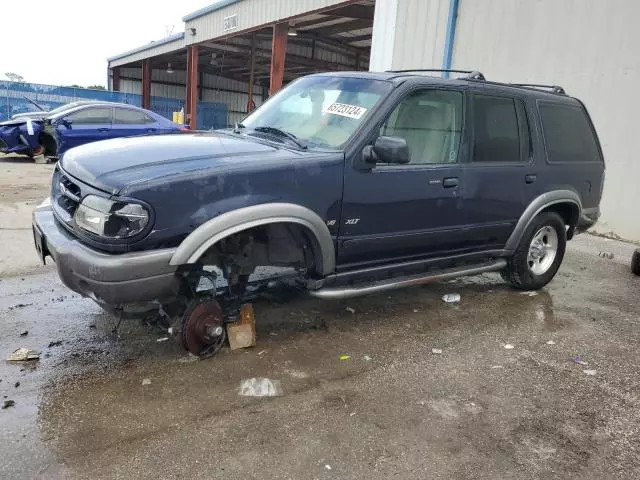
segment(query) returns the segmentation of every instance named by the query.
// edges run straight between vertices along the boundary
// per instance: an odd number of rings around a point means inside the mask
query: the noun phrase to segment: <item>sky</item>
[[[99,1],[91,0],[32,0],[26,1],[2,0],[1,10],[2,24],[0,28],[0,80],[7,80],[5,73],[9,72],[19,74],[28,82],[55,85],[107,85],[107,58],[162,38],[169,33],[175,33],[185,30],[181,17],[213,3],[217,0],[115,0]]]

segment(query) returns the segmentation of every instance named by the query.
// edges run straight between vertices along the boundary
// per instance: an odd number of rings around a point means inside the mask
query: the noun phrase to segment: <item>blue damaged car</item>
[[[30,114],[22,114],[0,124],[0,153],[17,153],[31,156],[42,154],[56,158],[70,148],[99,140],[156,133],[172,133],[188,129],[184,126],[176,124],[153,112],[130,105],[118,103],[93,101],[81,101],[69,104],[48,112],[34,112]]]

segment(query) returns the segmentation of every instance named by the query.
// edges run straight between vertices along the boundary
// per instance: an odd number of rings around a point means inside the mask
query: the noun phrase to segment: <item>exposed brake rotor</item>
[[[193,354],[201,357],[214,355],[224,344],[226,340],[226,331],[224,323],[222,310],[218,302],[212,299],[195,300],[190,303],[183,316],[182,325],[182,341],[184,348]]]

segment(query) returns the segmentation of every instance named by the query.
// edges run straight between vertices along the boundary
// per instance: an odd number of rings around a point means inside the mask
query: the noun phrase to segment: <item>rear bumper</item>
[[[583,209],[580,217],[576,226],[576,233],[582,233],[596,224],[600,216],[600,211],[599,207]]]
[[[43,204],[34,211],[32,222],[35,236],[41,235],[42,256],[50,255],[55,262],[59,276],[63,283],[73,291],[102,303],[114,306],[152,301],[175,297],[178,293],[179,283],[176,274],[176,267],[168,264],[176,249],[167,249],[121,254],[108,254],[89,248],[72,236],[58,224],[54,218],[50,205]]]

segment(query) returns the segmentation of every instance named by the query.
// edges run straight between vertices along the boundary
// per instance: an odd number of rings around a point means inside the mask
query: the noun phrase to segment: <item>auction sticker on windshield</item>
[[[359,119],[366,113],[367,109],[365,108],[353,105],[338,103],[333,103],[324,108],[322,113],[327,113],[346,117],[355,119]]]

